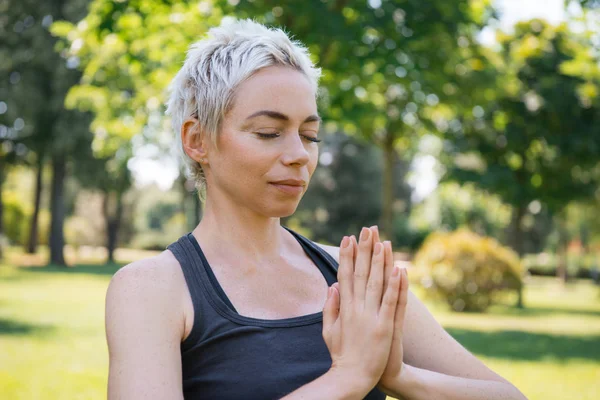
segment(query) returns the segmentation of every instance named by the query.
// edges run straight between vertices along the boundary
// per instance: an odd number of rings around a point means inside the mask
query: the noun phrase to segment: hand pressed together
[[[323,311],[323,336],[332,358],[332,370],[340,373],[349,378],[363,390],[366,395],[376,384],[384,391],[388,383],[399,376],[402,368],[402,327],[406,305],[407,289],[406,273],[394,266],[391,246],[390,242],[380,243],[377,228],[363,228],[358,244],[354,237],[344,237],[340,247],[338,282],[331,287]]]

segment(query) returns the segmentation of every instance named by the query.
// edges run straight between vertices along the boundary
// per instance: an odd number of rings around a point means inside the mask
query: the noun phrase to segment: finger
[[[369,230],[370,228],[373,234],[373,243],[379,242],[380,240],[379,232],[378,230],[378,226],[376,225],[374,225],[369,228]]]
[[[370,272],[366,290],[365,308],[372,310],[377,313],[380,309],[383,291],[384,289],[383,284],[384,262],[384,247],[382,243],[378,242],[374,244],[374,247]]]
[[[393,271],[390,277],[389,283],[386,289],[386,291],[383,297],[380,311],[381,321],[394,321],[394,323],[390,324],[390,330],[394,327],[395,320],[395,316],[399,294],[399,291],[401,279],[401,273],[400,268],[394,267]]]
[[[390,241],[384,241],[385,258],[384,277],[384,288],[387,288],[388,283],[391,275],[394,264],[393,255],[392,245]]]
[[[328,288],[328,295],[323,310],[323,334],[329,331],[337,319],[339,314],[339,295],[336,289],[333,286]]]
[[[356,238],[355,235],[352,235],[351,238],[353,245],[353,255],[355,261],[358,254],[358,243]]]
[[[367,228],[363,228],[359,239],[358,248],[358,253],[355,261],[354,274],[354,286],[353,284],[354,292],[353,291],[354,301],[364,304],[366,288],[371,265],[372,251],[372,235],[371,230]]]
[[[339,266],[337,275],[339,286],[339,292],[341,300],[340,308],[343,310],[349,308],[345,305],[352,303],[353,283],[354,263],[353,250],[350,239],[345,235],[340,245]]]
[[[409,284],[408,277],[408,272],[407,268],[401,268],[401,277],[400,290],[398,298],[398,302],[396,310],[394,327],[397,332],[403,332],[404,323],[407,305],[408,299],[408,288]]]

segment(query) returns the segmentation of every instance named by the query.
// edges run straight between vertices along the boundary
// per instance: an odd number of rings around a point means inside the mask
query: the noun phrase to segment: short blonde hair
[[[181,126],[187,118],[194,117],[198,119],[198,128],[194,134],[201,132],[208,135],[210,140],[216,145],[216,140],[223,117],[232,106],[236,88],[260,69],[275,65],[288,66],[301,72],[307,77],[317,97],[318,86],[321,70],[315,67],[309,56],[308,50],[300,42],[292,40],[282,29],[269,28],[252,20],[224,20],[220,26],[210,29],[206,37],[190,46],[184,64],[169,86],[169,98],[167,104],[167,114],[171,116],[172,126],[177,138],[178,146],[181,151],[188,176],[194,180],[197,189],[201,192],[205,185],[205,176],[200,164],[188,156],[183,149],[181,138]]]

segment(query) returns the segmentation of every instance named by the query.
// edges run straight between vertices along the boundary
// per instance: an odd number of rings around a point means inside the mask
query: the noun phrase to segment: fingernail
[[[349,240],[347,236],[344,236],[341,244],[342,246],[342,248],[347,248],[349,243]]]
[[[398,266],[394,266],[392,273],[393,278],[394,277],[398,277],[400,272],[400,268]]]
[[[360,239],[362,241],[364,241],[368,239],[370,234],[370,230],[366,228],[364,228],[361,230]]]

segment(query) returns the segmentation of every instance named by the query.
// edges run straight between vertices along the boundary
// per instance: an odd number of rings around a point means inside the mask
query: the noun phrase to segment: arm
[[[402,341],[404,350],[402,373],[394,382],[382,389],[390,396],[407,400],[434,399],[527,399],[524,395],[512,384],[490,369],[449,335],[434,318],[423,303],[409,290]],[[338,261],[340,248],[318,244]]]
[[[527,399],[515,386],[493,371],[467,350],[443,329],[426,307],[410,290],[403,334],[404,360],[404,367],[395,385],[389,388],[392,396],[409,399],[426,399],[430,398],[449,399]]]
[[[108,400],[131,399],[183,399],[180,344],[183,333],[183,314],[181,304],[181,291],[177,279],[184,279],[177,276],[175,268],[168,268],[173,261],[168,259],[168,255],[164,253],[159,256],[134,263],[120,269],[113,277],[108,288],[106,298],[106,331],[109,354]]]
[[[449,335],[434,318],[425,306],[410,290],[409,295],[403,335],[404,359],[401,373],[386,389],[387,394],[396,398],[415,400],[434,398],[452,400],[499,399],[527,399],[524,395],[512,384],[490,369]]]
[[[343,400],[358,400],[363,399],[370,389],[365,389],[358,385],[355,381],[335,372],[334,370],[329,370],[327,373],[303,386],[284,397],[280,400],[316,400],[320,399]]]
[[[402,368],[402,372],[395,388],[390,388],[388,395],[396,398],[408,400],[432,399],[449,400],[462,400],[527,399],[520,391],[509,383],[495,380],[488,380],[470,379],[448,375],[404,364]]]

